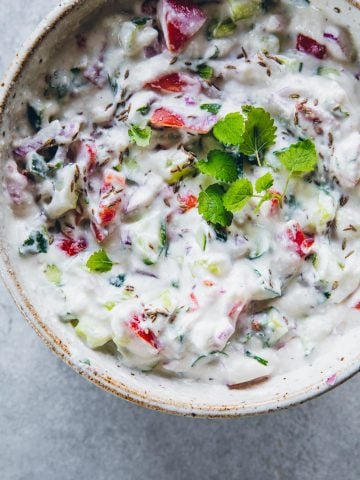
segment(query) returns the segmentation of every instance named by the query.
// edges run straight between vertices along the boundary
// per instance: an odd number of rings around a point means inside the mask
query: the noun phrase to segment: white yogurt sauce
[[[321,14],[306,3],[282,1],[263,10],[256,0],[195,6],[181,1],[163,0],[154,11],[150,4],[136,5],[132,14],[105,14],[77,35],[47,64],[44,79],[40,75],[36,92],[27,92],[27,116],[14,135],[13,154],[5,166],[4,186],[13,211],[12,235],[19,248],[19,264],[39,298],[45,297],[53,312],[91,348],[116,347],[124,365],[161,374],[236,385],[290,370],[307,360],[326,337],[337,334],[360,317],[360,277],[360,87],[357,54],[348,31],[327,22]],[[198,171],[197,164],[213,150],[227,150],[211,135],[212,127],[229,113],[240,112],[245,104],[260,107],[271,115],[277,128],[275,143],[268,147],[259,167],[253,157],[237,154],[238,173],[253,182],[268,171],[275,179],[271,192],[284,192],[288,174],[276,153],[306,138],[315,144],[318,161],[313,172],[291,178],[282,203],[274,198],[256,209],[260,198],[253,197],[225,228],[206,221],[198,210],[199,194],[217,180]]]

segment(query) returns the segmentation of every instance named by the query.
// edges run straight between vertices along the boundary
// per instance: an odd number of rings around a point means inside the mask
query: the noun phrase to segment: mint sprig
[[[264,110],[263,108],[250,106],[244,106],[243,111],[246,115],[245,129],[240,147],[240,151],[247,156],[255,156],[257,160],[258,165],[261,166],[261,162],[263,155],[267,149],[275,143],[276,139],[276,133],[277,129],[269,113]]]
[[[234,182],[238,177],[238,169],[236,160],[232,154],[224,151],[218,150],[213,150],[208,153],[207,160],[200,160],[197,165],[197,166],[201,173],[211,176],[218,180],[228,183]]]
[[[245,124],[244,117],[238,112],[228,114],[221,120],[216,123],[213,129],[213,134],[217,140],[225,145],[232,146],[238,146],[242,143],[243,139],[243,135],[245,130]]]
[[[203,217],[206,221],[210,222],[215,225],[219,225],[223,227],[229,226],[232,222],[233,216],[225,207],[223,203],[223,197],[225,190],[221,185],[217,184],[213,184],[205,190],[201,192],[198,198],[198,208],[199,212]]]
[[[260,193],[265,191],[272,187],[274,183],[274,179],[271,173],[267,171],[267,173],[257,179],[255,185],[256,192]]]

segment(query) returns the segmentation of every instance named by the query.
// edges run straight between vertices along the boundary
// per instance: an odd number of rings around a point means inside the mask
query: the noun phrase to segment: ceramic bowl
[[[311,364],[284,375],[278,375],[261,384],[239,390],[229,390],[226,386],[203,384],[176,380],[130,370],[116,365],[112,357],[89,349],[76,337],[69,327],[65,326],[50,314],[45,316],[43,306],[33,299],[34,284],[23,278],[21,269],[15,267],[14,259],[18,253],[8,232],[7,225],[12,219],[1,191],[0,252],[0,272],[11,294],[22,313],[43,341],[60,357],[80,374],[104,389],[118,396],[144,406],[170,413],[207,417],[234,417],[273,411],[303,402],[324,392],[346,380],[358,371],[360,363],[360,327],[336,336],[322,346],[321,351]],[[0,160],[3,165],[8,155],[11,133],[15,129],[16,117],[24,113],[24,92],[33,86],[43,60],[54,55],[64,39],[109,0],[74,0],[61,3],[42,23],[17,56],[4,81],[0,86]],[[360,52],[360,4],[343,0],[313,0],[312,3],[324,11],[329,18],[349,28]],[[90,366],[80,362],[81,358],[90,358]],[[126,10],[126,0],[117,0],[118,5],[122,3]]]

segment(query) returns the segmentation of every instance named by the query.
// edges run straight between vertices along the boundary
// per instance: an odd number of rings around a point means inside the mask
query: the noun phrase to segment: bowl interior
[[[347,329],[343,334],[330,337],[322,344],[307,366],[293,370],[285,376],[279,375],[259,385],[240,390],[229,390],[226,386],[195,383],[190,381],[179,381],[131,370],[116,365],[112,357],[103,353],[90,350],[64,325],[52,314],[50,305],[36,293],[36,287],[29,279],[28,272],[14,267],[14,260],[18,254],[16,246],[18,242],[11,228],[11,213],[4,200],[3,192],[1,192],[0,246],[1,250],[0,269],[7,285],[16,302],[28,320],[45,342],[59,355],[79,372],[102,387],[124,398],[155,408],[176,413],[205,416],[230,416],[250,414],[268,411],[303,401],[330,388],[326,380],[336,373],[336,383],[340,383],[358,370],[360,362],[360,325]],[[90,0],[68,1],[50,15],[29,41],[9,72],[5,83],[0,86],[0,123],[1,135],[0,152],[2,164],[8,158],[11,141],[17,129],[17,118],[24,115],[26,102],[29,92],[36,94],[37,86],[36,79],[45,72],[46,66],[61,47],[63,41],[101,8],[114,8],[126,10],[127,1]],[[327,17],[349,28],[360,52],[360,7],[345,0],[314,0],[313,4],[327,13]],[[90,359],[90,367],[80,361],[85,358]]]

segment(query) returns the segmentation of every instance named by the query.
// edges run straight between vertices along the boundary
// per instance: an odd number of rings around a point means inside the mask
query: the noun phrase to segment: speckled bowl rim
[[[104,390],[132,403],[158,411],[184,416],[211,418],[233,418],[268,413],[304,403],[325,393],[340,385],[358,373],[360,366],[360,362],[355,362],[341,372],[337,372],[336,382],[331,385],[320,381],[294,394],[289,394],[280,400],[265,401],[244,407],[240,405],[218,405],[194,404],[190,402],[178,402],[160,398],[150,394],[141,392],[111,377],[92,370],[82,368],[72,360],[69,348],[51,330],[43,321],[25,294],[9,259],[3,239],[0,239],[0,275],[3,282],[23,316],[42,340],[49,348],[54,353],[79,374]],[[6,106],[20,76],[39,46],[46,40],[49,33],[56,28],[59,22],[78,8],[85,4],[87,0],[64,0],[48,14],[21,48],[0,84],[0,128],[6,111]],[[351,5],[360,9],[360,2],[356,0],[345,0]]]

